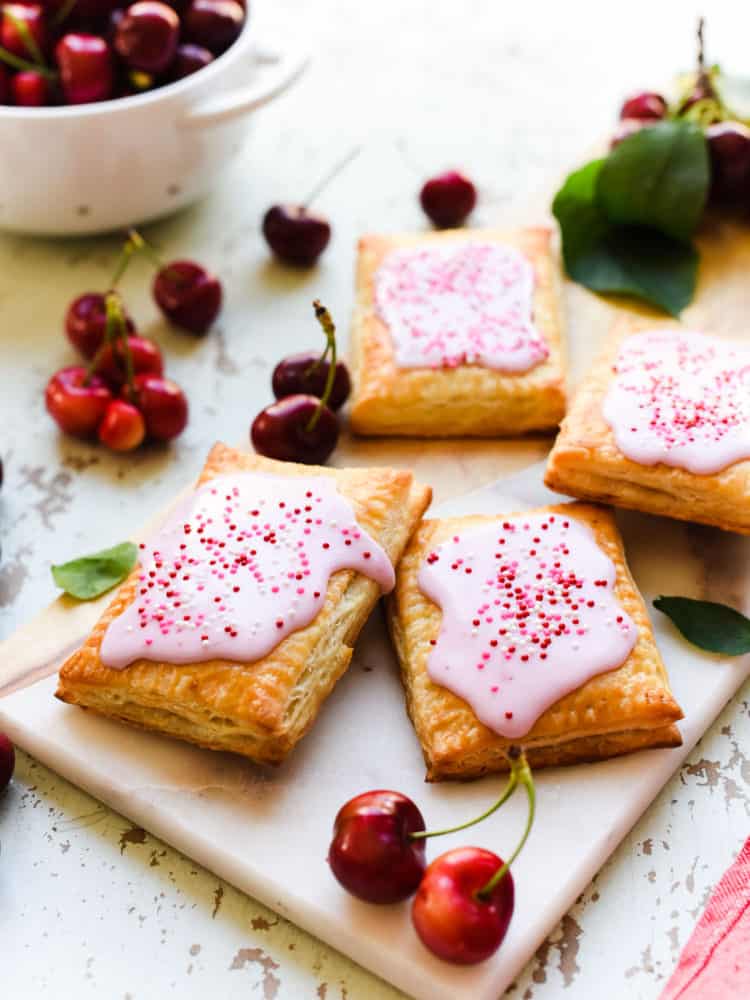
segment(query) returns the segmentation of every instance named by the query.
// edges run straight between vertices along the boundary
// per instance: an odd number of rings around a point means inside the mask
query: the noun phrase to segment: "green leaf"
[[[680,597],[668,597],[662,596],[653,601],[655,607],[670,618],[686,639],[702,649],[731,656],[741,655],[750,652],[750,619],[732,608],[722,604]]]
[[[710,180],[710,169],[707,145],[703,132],[696,124],[683,121],[666,121],[640,130],[620,142],[610,153],[599,172],[596,188],[596,202],[611,225],[646,226],[682,242],[688,241],[703,213]]]
[[[137,546],[131,542],[125,542],[108,549],[61,564],[51,566],[52,574],[56,584],[68,594],[81,600],[90,600],[101,595],[125,579],[136,563],[138,552]]]

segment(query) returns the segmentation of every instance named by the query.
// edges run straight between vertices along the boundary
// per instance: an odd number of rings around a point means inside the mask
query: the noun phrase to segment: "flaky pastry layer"
[[[651,328],[680,327],[677,322],[624,317],[615,324],[603,352],[576,392],[548,460],[544,483],[553,490],[573,496],[678,519],[702,523],[744,534],[750,533],[750,460],[740,461],[715,474],[700,475],[659,463],[652,466],[642,465],[624,456],[618,448],[612,431],[602,415],[602,406],[613,376],[612,367],[617,357],[621,342],[627,337]]]
[[[110,669],[101,662],[99,651],[106,628],[134,599],[138,575],[137,567],[118,591],[84,644],[61,668],[57,698],[143,728],[169,734],[212,749],[232,751],[262,762],[280,763],[310,727],[327,696],[349,665],[355,640],[380,595],[379,584],[355,571],[343,570],[331,575],[323,608],[311,624],[287,636],[265,657],[252,663],[218,660],[182,665],[140,659],[123,670]],[[335,478],[338,490],[351,502],[357,519],[396,564],[430,500],[432,491],[415,483],[410,472],[385,468],[335,469],[277,462],[217,444],[211,451],[197,485],[225,473],[259,471],[288,477],[317,475]]]
[[[453,230],[436,233],[392,236],[367,235],[360,240],[356,282],[356,298],[352,331],[353,393],[350,414],[351,428],[360,435],[435,437],[477,436],[482,437],[510,436],[556,428],[565,413],[565,387],[560,308],[548,228],[531,228],[508,232],[493,230]],[[504,373],[477,365],[465,365],[450,369],[397,369],[394,351],[388,328],[375,312],[374,276],[387,253],[395,248],[433,243],[458,243],[470,241],[495,242],[516,247],[532,262],[536,277],[533,305],[533,321],[548,343],[549,357],[526,373]]]
[[[502,522],[508,515],[493,517],[478,516],[422,521],[398,567],[396,588],[388,600],[388,622],[400,662],[408,709],[424,754],[428,780],[473,779],[484,774],[508,769],[507,749],[514,742],[522,744],[532,766],[541,767],[599,760],[645,748],[680,746],[681,734],[674,724],[683,715],[670,690],[667,674],[655,643],[646,608],[630,574],[612,513],[604,508],[577,502],[541,508],[543,511],[565,513],[589,526],[599,546],[616,566],[615,597],[637,626],[638,639],[626,661],[618,668],[596,676],[543,712],[527,735],[519,741],[508,740],[481,723],[465,701],[429,678],[426,665],[432,642],[439,634],[443,611],[420,591],[417,581],[419,569],[430,551],[456,533],[493,521]]]

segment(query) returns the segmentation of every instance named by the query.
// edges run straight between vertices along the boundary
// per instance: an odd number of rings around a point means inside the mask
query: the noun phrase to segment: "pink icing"
[[[614,598],[615,566],[596,543],[591,529],[572,518],[559,513],[518,515],[457,534],[431,552],[419,570],[418,588],[443,610],[441,629],[427,660],[429,677],[465,700],[484,724],[507,738],[522,738],[547,708],[597,674],[619,667],[629,655],[637,639],[637,627]]]
[[[108,627],[99,652],[105,665],[120,670],[139,658],[181,664],[218,658],[249,663],[265,656],[287,635],[308,625],[322,609],[330,574],[351,568],[375,580],[386,592],[394,586],[394,571],[386,552],[357,523],[352,506],[337,490],[334,480],[324,477],[282,477],[252,473],[218,477],[200,487],[173,513],[154,537],[140,548],[140,573],[135,600]]]
[[[618,448],[627,458],[644,465],[662,463],[698,474],[713,474],[740,460],[750,458],[750,349],[694,332],[660,329],[635,335],[623,341],[614,369],[615,375],[603,404],[603,416],[612,429]]]
[[[547,343],[531,321],[535,275],[531,263],[514,247],[491,243],[463,242],[449,245],[398,248],[387,254],[375,275],[375,304],[378,315],[388,327],[393,342],[397,366],[403,368],[426,367],[435,368],[474,364],[506,372],[524,372],[543,361],[549,354]]]

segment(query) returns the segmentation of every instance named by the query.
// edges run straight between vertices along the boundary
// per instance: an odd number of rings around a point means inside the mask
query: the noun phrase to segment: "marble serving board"
[[[85,605],[61,599],[0,648],[0,725],[18,745],[119,812],[420,1000],[496,1000],[581,892],[750,672],[750,662],[707,655],[683,642],[666,619],[653,611],[657,639],[684,714],[682,748],[644,752],[603,763],[538,773],[538,816],[531,838],[515,866],[516,910],[504,945],[490,961],[472,968],[457,968],[436,960],[423,949],[410,926],[408,906],[376,907],[353,900],[334,881],[325,862],[332,820],[339,806],[354,794],[373,787],[395,787],[417,800],[430,827],[446,826],[482,811],[497,795],[503,779],[490,777],[470,784],[425,785],[421,753],[405,713],[397,666],[378,610],[361,637],[351,668],[325,706],[315,726],[284,767],[272,769],[124,727],[54,700],[56,666],[82,639],[102,609],[103,600]],[[750,581],[750,540],[702,528],[628,513],[619,518],[635,579],[648,600],[660,593],[711,597],[741,606]],[[536,465],[517,475],[440,505],[433,513],[447,514],[506,512],[548,502],[552,496],[542,485],[542,466]],[[507,853],[521,831],[526,806],[521,795],[475,830],[441,839],[429,849],[429,857],[465,842]]]

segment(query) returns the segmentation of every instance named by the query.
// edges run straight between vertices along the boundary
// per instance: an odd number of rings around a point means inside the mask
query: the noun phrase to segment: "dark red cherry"
[[[222,53],[239,37],[244,23],[245,13],[242,5],[234,0],[193,0],[185,11],[182,22],[185,40],[208,49],[215,55]]]
[[[15,753],[13,745],[5,734],[0,732],[0,795],[6,789],[10,782],[15,768]]]
[[[463,847],[446,852],[430,864],[417,891],[412,908],[412,920],[418,935],[428,949],[443,960],[462,965],[475,964],[488,958],[498,949],[504,938],[514,909],[514,886],[511,874],[508,870],[485,900],[478,895],[504,862],[493,853],[477,847]]]
[[[168,441],[178,436],[184,429],[188,421],[188,406],[186,398],[181,388],[171,380],[148,374],[136,375],[134,382],[135,394],[131,393],[127,385],[123,386],[121,395],[126,400],[136,405],[143,415],[148,436],[160,441]]]
[[[29,70],[16,73],[11,79],[11,89],[13,101],[17,106],[26,107],[40,107],[48,105],[51,100],[50,86],[47,78],[36,71]]]
[[[251,440],[256,451],[264,456],[278,460],[310,464],[323,464],[334,450],[339,437],[339,425],[335,413],[314,396],[298,394],[284,398],[268,406],[257,415],[251,426]],[[310,424],[316,412],[320,412],[314,427],[310,428]]]
[[[85,293],[73,301],[68,308],[65,319],[65,331],[70,341],[86,358],[91,359],[104,342],[106,327],[106,307],[105,296],[100,293]],[[135,334],[135,327],[131,318],[125,313],[126,326],[129,334]]]
[[[84,366],[70,366],[59,371],[50,378],[45,391],[46,408],[61,429],[67,433],[83,437],[89,437],[96,433],[105,411],[112,398],[112,394],[102,379],[97,376],[89,376]]]
[[[325,389],[330,363],[327,359],[320,362],[320,354],[310,351],[289,356],[278,363],[273,372],[272,379],[272,387],[276,400],[296,394],[305,394],[322,398]],[[338,410],[344,403],[350,394],[351,386],[348,370],[343,361],[337,361],[332,390],[327,404],[331,410]]]
[[[157,74],[166,70],[173,58],[177,48],[180,30],[180,19],[173,8],[157,0],[140,0],[127,8],[116,29],[114,46],[118,54],[131,69]]]
[[[620,114],[621,119],[657,120],[662,119],[666,116],[668,108],[667,103],[663,97],[656,92],[641,91],[633,94],[626,99],[621,107]]]
[[[33,3],[4,3],[1,8],[0,35],[0,46],[14,55],[34,63],[38,62],[34,48],[43,53],[47,45],[47,33],[42,5]],[[32,46],[28,46],[18,26],[18,21],[24,25],[32,40]]]
[[[716,201],[728,203],[736,203],[747,198],[750,193],[750,129],[737,121],[723,121],[709,126],[705,133],[711,161],[711,197]]]
[[[296,266],[307,267],[314,265],[330,241],[331,227],[328,221],[322,216],[308,212],[305,207],[291,204],[279,204],[271,207],[265,214],[262,225],[262,232],[270,248],[282,262]]]
[[[352,894],[368,902],[386,904],[404,900],[415,892],[425,870],[425,839],[410,839],[409,834],[425,830],[425,824],[421,812],[412,800],[400,793],[386,790],[375,790],[356,796],[340,809],[335,819],[328,859],[332,872],[341,885]]]
[[[430,179],[423,185],[420,194],[420,202],[425,213],[435,225],[441,228],[460,227],[475,207],[477,195],[475,186],[466,176],[457,171],[449,171]]]
[[[61,38],[56,47],[55,53],[60,73],[60,79],[65,99],[68,104],[81,104],[106,100],[113,96],[114,80],[114,71],[112,53],[106,41],[98,35],[81,33],[68,33]]]
[[[179,46],[169,72],[170,81],[181,79],[203,68],[211,63],[214,57],[208,49],[195,44],[184,44]]]
[[[220,310],[222,302],[222,287],[219,279],[197,263],[187,260],[178,260],[163,266],[155,276],[152,289],[154,298],[158,306],[173,323],[196,335],[203,335],[213,323]]]
[[[161,376],[163,372],[163,359],[158,345],[150,339],[136,335],[128,336],[128,342],[134,374],[148,374]],[[127,380],[127,364],[126,353],[122,342],[119,338],[114,345],[109,344],[103,350],[96,363],[96,373],[115,389],[119,389]]]

